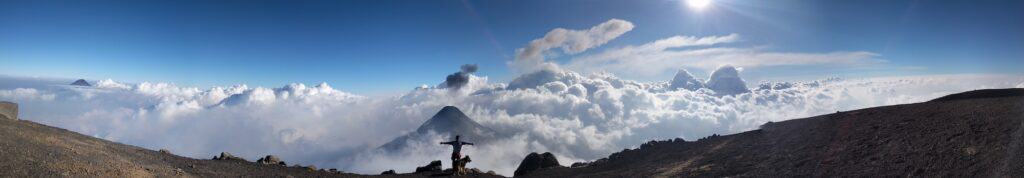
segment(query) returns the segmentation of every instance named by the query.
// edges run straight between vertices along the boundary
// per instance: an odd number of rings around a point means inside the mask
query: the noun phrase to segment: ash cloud
[[[445,81],[442,86],[445,88],[459,89],[469,83],[470,79],[470,75],[474,73],[478,70],[478,65],[474,64],[465,64],[460,67],[460,71],[449,75],[446,77]]]

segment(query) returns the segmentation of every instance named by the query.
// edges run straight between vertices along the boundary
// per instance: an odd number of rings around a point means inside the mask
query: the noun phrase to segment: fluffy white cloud
[[[13,100],[53,100],[57,95],[45,93],[41,93],[37,90],[33,88],[17,88],[12,90],[0,90],[0,98],[7,98]]]
[[[450,148],[435,144],[444,139],[436,135],[428,136],[403,152],[384,154],[375,148],[417,127],[445,105],[456,105],[476,121],[499,132],[510,133],[510,137],[490,144],[466,148],[466,154],[475,158],[471,166],[510,175],[519,160],[529,152],[552,151],[565,164],[599,158],[624,148],[633,147],[648,140],[680,137],[691,140],[713,134],[728,134],[754,129],[763,123],[876,106],[924,101],[947,94],[975,89],[1022,86],[1024,77],[995,75],[942,75],[857,79],[833,79],[794,83],[764,83],[747,93],[719,96],[708,90],[671,90],[669,82],[640,82],[620,79],[611,74],[601,73],[585,75],[569,71],[546,71],[539,74],[527,74],[508,84],[487,82],[487,78],[470,75],[469,82],[460,89],[422,87],[396,97],[364,97],[336,90],[325,84],[311,86],[292,84],[277,88],[239,86],[199,89],[163,83],[124,84],[108,81],[110,87],[72,87],[61,85],[45,87],[0,89],[0,100],[11,100],[22,104],[22,118],[68,129],[97,137],[153,149],[165,148],[182,155],[206,159],[224,150],[252,159],[267,154],[277,154],[290,163],[313,164],[362,173],[376,173],[389,169],[409,171],[432,160],[446,160]]]
[[[544,60],[544,53],[554,48],[561,48],[564,53],[569,54],[576,54],[604,44],[611,40],[616,38],[633,29],[634,25],[630,22],[618,19],[612,19],[586,30],[573,30],[561,28],[557,28],[550,31],[542,38],[533,40],[525,47],[518,49],[515,59],[509,64],[521,72],[530,72],[541,69],[555,67]]]

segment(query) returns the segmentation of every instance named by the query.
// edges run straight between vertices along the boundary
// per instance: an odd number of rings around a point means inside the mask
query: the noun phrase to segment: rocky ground
[[[888,106],[849,111],[813,117],[766,124],[761,129],[727,136],[713,136],[693,141],[685,141],[680,139],[649,142],[636,149],[619,152],[591,163],[577,163],[571,167],[554,167],[536,170],[524,176],[529,177],[790,177],[1019,177],[1024,176],[1024,152],[1021,148],[1024,134],[1024,89],[1004,89],[966,92],[922,103]]]
[[[375,177],[410,177],[449,176],[443,171],[430,171],[426,172],[376,176],[351,174],[318,169],[310,167],[282,166],[273,160],[266,158],[254,162],[228,156],[217,156],[220,160],[206,159],[196,159],[174,155],[172,152],[164,150],[156,151],[99,139],[54,127],[44,125],[25,120],[0,119],[0,172],[0,177],[206,177]],[[496,175],[483,173],[472,173],[468,177],[501,177]]]

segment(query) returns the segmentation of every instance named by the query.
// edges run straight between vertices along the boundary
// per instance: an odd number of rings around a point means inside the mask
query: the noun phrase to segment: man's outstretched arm
[[[450,141],[448,142],[440,142],[440,144],[449,144],[449,145],[454,143],[454,141]]]
[[[473,143],[467,142],[463,142],[463,144],[468,145],[475,145]]]

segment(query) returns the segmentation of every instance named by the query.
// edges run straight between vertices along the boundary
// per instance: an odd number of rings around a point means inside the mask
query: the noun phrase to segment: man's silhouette
[[[474,145],[473,143],[460,141],[460,136],[458,135],[457,134],[454,141],[444,142],[439,143],[441,144],[445,144],[452,145],[453,147],[453,152],[451,157],[453,164],[453,168],[454,170],[456,164],[455,163],[461,158],[461,154],[460,152],[463,145]]]
[[[473,143],[460,141],[460,136],[458,135],[457,134],[454,141],[444,142],[439,143],[441,144],[445,144],[452,145],[453,147],[452,160],[456,160],[462,157],[460,152],[463,145],[474,145]]]

